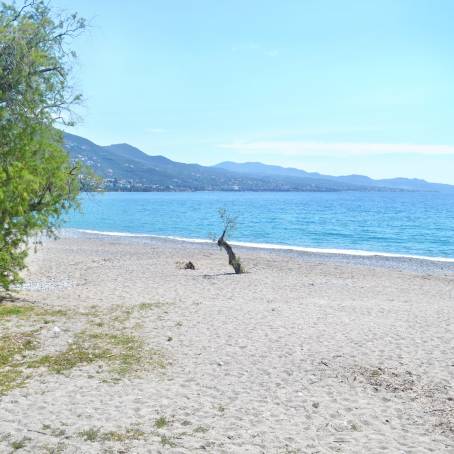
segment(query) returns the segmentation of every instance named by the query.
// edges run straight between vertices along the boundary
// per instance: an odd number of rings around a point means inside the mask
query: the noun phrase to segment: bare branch
[[[51,72],[58,72],[58,74],[62,77],[64,77],[63,71],[63,67],[59,66],[53,66],[55,67],[51,67],[43,68],[35,72],[35,74],[41,74]]]
[[[7,23],[7,25],[9,25],[13,23],[19,19],[23,12],[25,10],[31,6],[32,6],[35,4],[35,0],[31,0],[29,3],[25,3],[18,11]]]

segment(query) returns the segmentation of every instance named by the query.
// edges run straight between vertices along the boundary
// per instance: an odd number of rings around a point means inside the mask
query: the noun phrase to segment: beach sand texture
[[[233,276],[225,254],[214,246],[188,244],[183,242],[82,236],[46,242],[36,255],[30,257],[26,283],[18,301],[5,303],[33,308],[0,318],[0,336],[21,343],[25,332],[32,340],[11,360],[15,368],[0,370],[18,373],[0,397],[0,452],[55,453],[195,453],[454,453],[454,273],[368,265],[355,261],[305,259],[310,256],[241,249],[239,253],[249,273]],[[181,269],[177,262],[193,261],[196,271]]]

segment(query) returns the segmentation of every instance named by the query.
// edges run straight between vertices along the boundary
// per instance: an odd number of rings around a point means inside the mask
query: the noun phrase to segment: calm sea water
[[[372,193],[356,192],[334,193],[249,193],[199,192],[195,193],[106,193],[97,195],[89,194],[83,196],[83,212],[71,214],[65,227],[79,229],[200,239],[209,239],[210,232],[219,235],[222,230],[218,215],[218,209],[223,207],[239,218],[231,240],[242,242],[329,249],[369,251],[435,257],[454,258],[454,195],[433,193]]]

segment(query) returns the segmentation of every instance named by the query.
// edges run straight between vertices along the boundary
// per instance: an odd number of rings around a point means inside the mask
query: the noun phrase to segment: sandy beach
[[[163,240],[86,235],[47,242],[30,256],[26,283],[13,299],[0,304],[0,340],[15,347],[0,371],[0,452],[55,453],[331,453],[454,453],[454,265],[407,259],[361,258],[247,249],[238,249],[248,273],[234,276],[224,253],[214,246]],[[180,264],[191,259],[197,269],[185,271]]]

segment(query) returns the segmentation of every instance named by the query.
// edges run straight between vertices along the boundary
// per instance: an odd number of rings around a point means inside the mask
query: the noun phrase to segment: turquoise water
[[[194,193],[106,193],[97,195],[87,194],[83,196],[83,213],[74,213],[69,217],[66,227],[79,229],[201,239],[208,239],[211,232],[218,235],[222,230],[218,215],[218,208],[225,207],[238,218],[238,226],[231,239],[242,242],[313,248],[369,251],[435,257],[454,258],[454,195],[433,193],[373,193],[359,192],[325,193],[260,193],[198,192]]]

